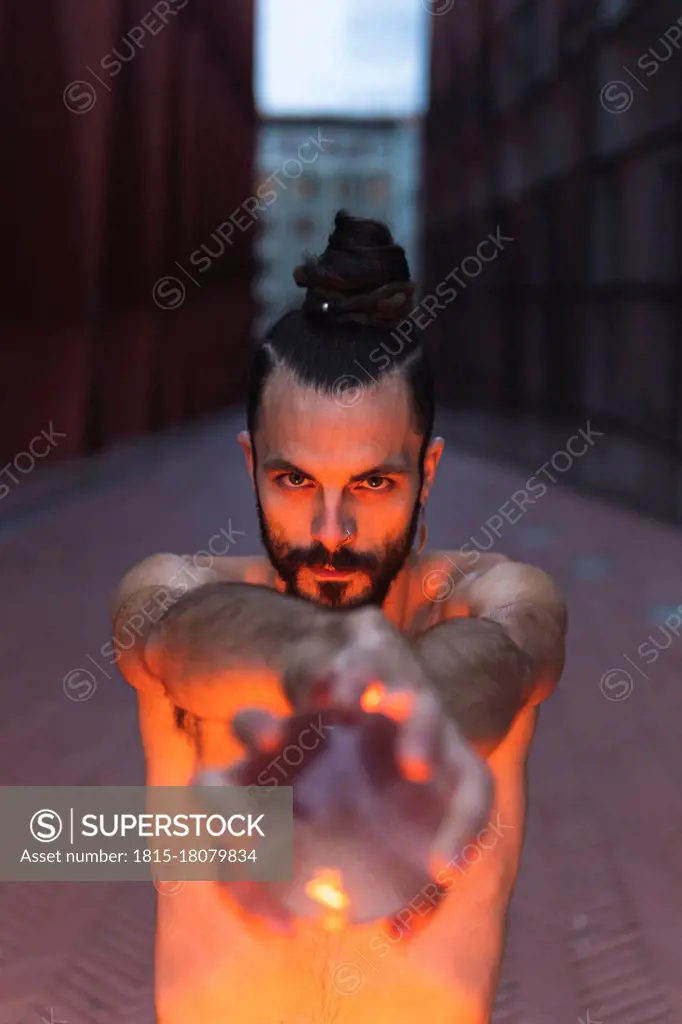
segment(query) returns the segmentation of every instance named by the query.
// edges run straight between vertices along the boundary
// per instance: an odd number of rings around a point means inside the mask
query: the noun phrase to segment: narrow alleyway
[[[645,1024],[682,1022],[682,824],[680,718],[682,711],[682,641],[661,632],[660,623],[682,603],[682,533],[574,495],[558,482],[513,525],[503,523],[498,550],[551,571],[568,594],[571,616],[569,659],[562,686],[544,708],[530,763],[530,808],[528,838],[511,916],[511,932],[494,1024]],[[233,531],[236,554],[256,553],[259,541],[250,491],[235,436],[240,424],[233,417],[172,438],[149,439],[128,452],[115,452],[63,472],[64,488],[40,486],[29,478],[4,509],[0,528],[0,578],[2,582],[0,764],[2,785],[143,783],[143,762],[137,733],[134,694],[99,652],[108,635],[107,602],[117,581],[128,567],[152,551],[197,552],[218,530]],[[151,884],[4,884],[0,884],[0,1024],[145,1024],[152,1024],[152,939],[155,890]],[[454,451],[452,439],[429,510],[430,540],[435,546],[488,545],[481,528],[525,482],[521,474]],[[660,640],[656,660],[649,664],[636,652],[649,636]]]

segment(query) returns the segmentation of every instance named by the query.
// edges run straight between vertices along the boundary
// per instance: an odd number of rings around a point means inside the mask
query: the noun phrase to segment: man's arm
[[[212,568],[195,565],[189,557],[162,552],[146,558],[126,573],[120,582],[112,598],[110,609],[113,631],[113,653],[123,675],[137,690],[150,692],[162,690],[161,682],[150,674],[143,655],[146,643],[152,631],[171,607],[186,594],[216,580],[218,576]]]
[[[183,578],[187,560],[172,556],[156,556],[129,573],[120,586],[113,608],[116,636],[126,651],[120,663],[125,676],[138,690],[142,736],[148,763],[148,785],[167,784],[167,777],[189,782],[199,762],[207,768],[230,765],[247,749],[269,748],[291,710],[301,711],[324,705],[357,708],[370,681],[382,680],[390,703],[391,691],[410,698],[399,710],[396,759],[407,778],[412,778],[414,766],[429,763],[434,756],[458,780],[447,818],[448,856],[481,827],[488,813],[492,794],[489,773],[459,731],[446,718],[433,687],[429,686],[421,660],[379,609],[370,607],[347,611],[329,609],[250,583],[217,581],[209,574],[188,584]],[[184,708],[199,720],[199,761],[190,742],[180,748],[178,730],[173,724],[174,705]],[[128,647],[133,622],[136,643]],[[245,711],[260,711],[245,722]],[[165,608],[156,613],[160,593]],[[233,735],[228,741],[227,724],[233,724]]]
[[[186,556],[159,554],[146,559],[122,578],[111,606],[115,647],[122,673],[133,686],[142,691],[168,691],[180,705],[199,703],[196,713],[219,714],[219,695],[239,678],[251,673],[263,675],[278,667],[282,653],[318,632],[329,632],[330,613],[306,601],[282,595],[269,588],[243,582],[237,570],[231,580],[229,574],[200,564]]]
[[[539,703],[552,692],[559,680],[564,666],[567,617],[565,602],[554,581],[541,570],[527,565],[505,561],[480,574],[464,577],[454,590],[450,606],[467,612],[467,617],[450,618],[426,631],[413,644],[449,715],[482,757],[487,757],[503,739],[519,711],[526,705]]]
[[[442,706],[410,644],[376,607],[346,611],[332,610],[252,583],[216,581],[214,570],[192,570],[196,578],[185,580],[187,559],[163,554],[149,558],[125,577],[117,592],[113,612],[115,637],[123,652],[119,666],[129,682],[140,691],[140,699],[150,717],[162,704],[180,706],[201,722],[232,723],[245,710],[259,710],[280,721],[291,714],[323,705],[359,708],[364,691],[371,680],[382,680],[389,698],[393,690],[412,692],[408,713],[400,715],[399,761],[409,776],[413,764],[431,756],[431,733],[443,724]],[[259,718],[265,732],[275,725]],[[462,746],[465,759],[466,745],[461,737],[453,744]]]
[[[362,693],[348,660],[361,661],[370,679],[369,661],[378,657],[386,683],[412,660],[413,675],[424,675],[406,642],[376,607],[346,611],[328,609],[264,586],[243,582],[238,571],[233,579],[174,555],[157,555],[144,561],[123,578],[113,602],[114,635],[122,673],[139,691],[168,693],[176,703],[200,717],[230,721],[240,707],[268,708],[281,714],[308,709],[312,687],[316,706],[319,699],[356,705]]]
[[[115,659],[123,675],[138,692],[141,735],[150,771],[158,771],[160,763],[187,764],[188,778],[198,751],[203,762],[228,763],[243,752],[239,731],[228,727],[244,708],[258,708],[267,717],[286,718],[292,709],[282,672],[277,670],[293,647],[314,667],[324,663],[324,655],[343,641],[339,635],[327,637],[328,624],[321,631],[322,656],[316,658],[318,644],[310,642],[310,636],[317,637],[319,622],[329,623],[323,612],[315,606],[242,581],[244,567],[239,560],[222,560],[219,573],[208,561],[166,553],[149,557],[126,574],[117,589],[111,605]],[[303,689],[305,673],[299,671],[292,681]]]

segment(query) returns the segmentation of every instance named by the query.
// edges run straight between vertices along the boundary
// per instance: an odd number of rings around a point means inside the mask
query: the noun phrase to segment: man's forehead
[[[356,464],[367,469],[385,462],[400,464],[406,469],[414,467],[421,445],[421,439],[416,432],[407,391],[402,381],[382,381],[379,386],[352,392],[347,390],[329,394],[320,394],[313,389],[285,380],[283,375],[277,375],[263,395],[258,434],[259,459],[281,458],[301,467],[324,460],[328,466]]]

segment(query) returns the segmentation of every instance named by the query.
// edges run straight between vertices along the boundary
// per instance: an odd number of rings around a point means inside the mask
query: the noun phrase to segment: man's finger
[[[442,710],[436,696],[427,690],[398,690],[388,690],[384,703],[380,710],[399,723],[399,730],[397,746],[397,758],[400,769],[405,778],[414,782],[426,782],[431,778],[437,765],[443,725]]]
[[[360,707],[365,692],[371,684],[371,672],[369,668],[364,673],[353,666],[334,665],[328,677],[328,686],[329,706],[345,711],[355,711]]]
[[[235,717],[232,723],[232,731],[237,738],[246,748],[250,756],[261,753],[272,753],[282,744],[285,719],[267,710],[254,708],[241,710]]]
[[[431,854],[433,869],[436,873],[452,862],[459,854],[463,848],[487,824],[494,797],[494,786],[492,774],[484,761],[480,759],[450,722],[446,731],[444,751],[444,768],[454,789],[447,815],[436,839]]]
[[[229,767],[224,769],[215,767],[206,770],[202,770],[196,773],[191,782],[192,787],[197,787],[202,791],[206,789],[220,788],[233,785],[233,783]]]

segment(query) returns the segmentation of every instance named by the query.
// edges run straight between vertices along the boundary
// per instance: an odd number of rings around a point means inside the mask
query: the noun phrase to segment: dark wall
[[[250,0],[169,0],[164,4],[145,0],[41,0],[40,6],[23,0],[0,0],[0,125],[2,132],[0,224],[0,456],[6,462],[51,424],[66,436],[52,452],[51,459],[72,457],[200,415],[241,397],[250,353],[252,238],[235,229],[231,246],[216,242],[211,236],[252,193],[255,117],[252,95],[252,5]],[[208,269],[189,260],[204,243],[216,255]]]
[[[431,289],[499,227],[509,241],[495,260],[464,276],[456,298],[429,328],[428,343],[438,363],[441,399],[457,410],[467,407],[501,419],[501,438],[517,437],[505,427],[524,418],[549,426],[597,420],[609,441],[600,451],[609,457],[608,472],[595,474],[615,496],[682,521],[682,26],[680,5],[665,0],[633,0],[601,7],[593,0],[501,0],[497,3],[457,3],[448,14],[433,18],[432,105],[425,129],[425,283]]]

